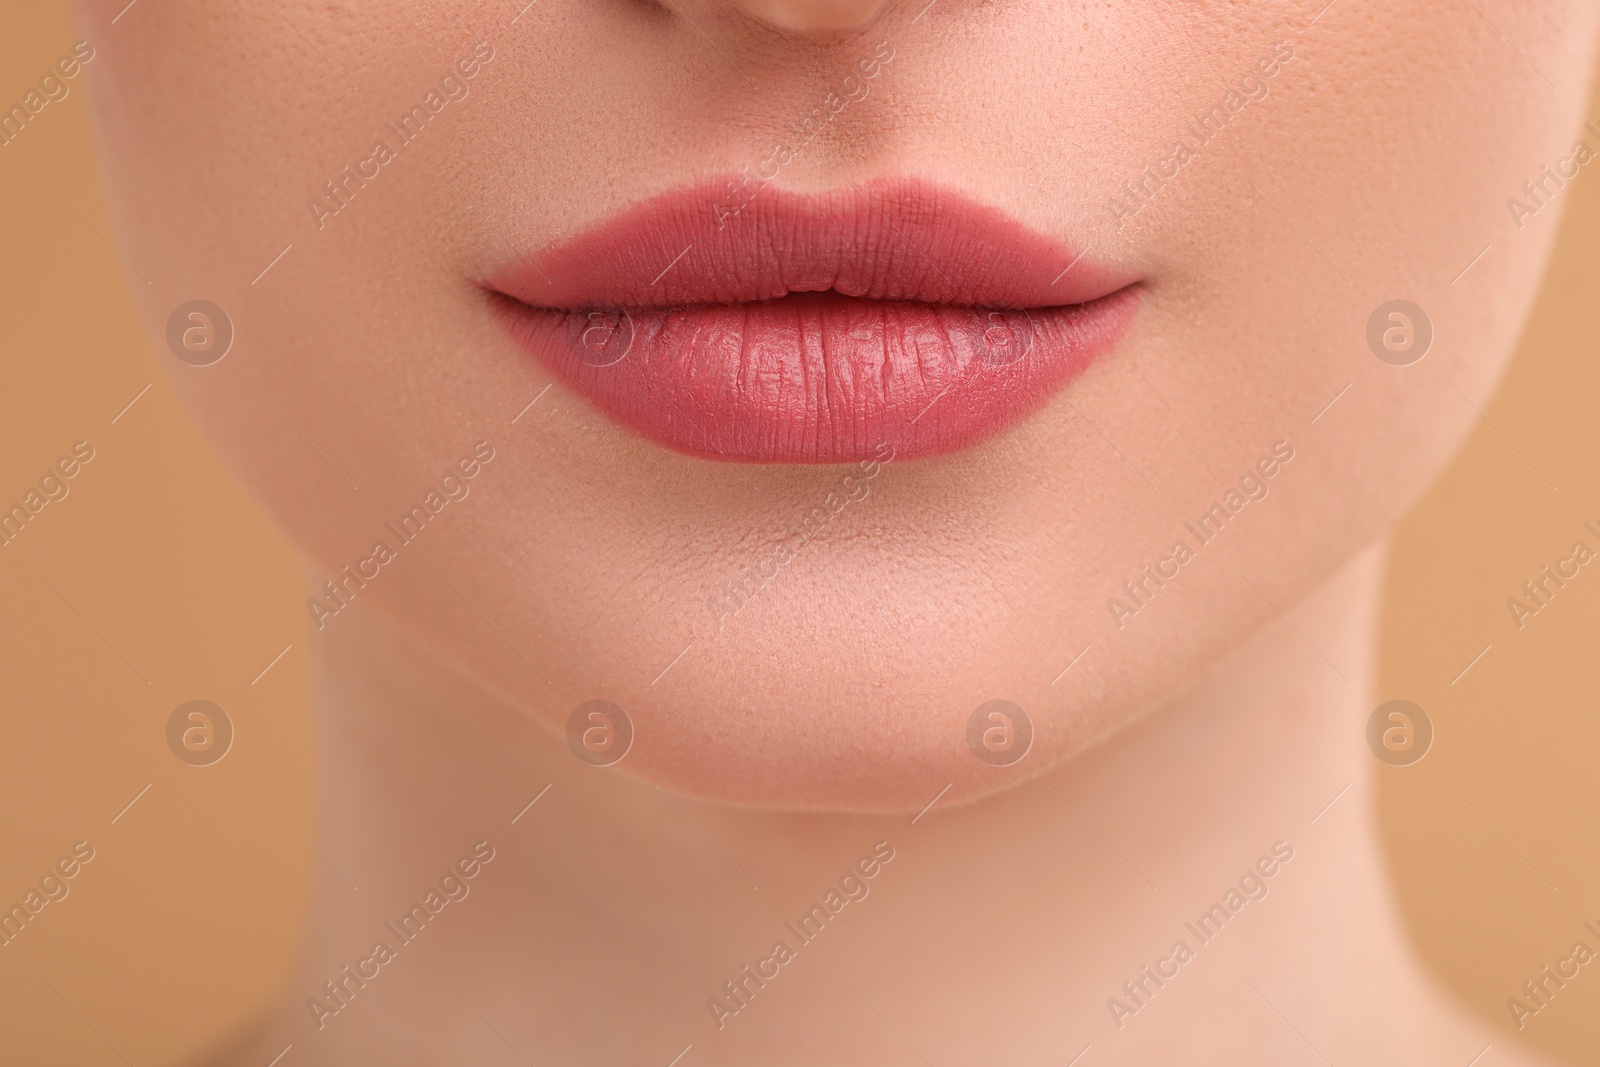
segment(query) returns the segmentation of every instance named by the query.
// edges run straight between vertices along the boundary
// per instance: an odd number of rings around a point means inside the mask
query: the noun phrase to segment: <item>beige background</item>
[[[0,152],[0,501],[7,508],[78,440],[89,440],[97,456],[0,556],[0,906],[10,907],[75,841],[89,840],[97,856],[0,956],[0,1063],[168,1064],[215,1040],[259,1004],[286,973],[315,853],[305,623],[289,547],[211,458],[161,378],[161,366],[134,318],[124,268],[109,239],[89,143],[81,80]],[[1539,967],[1566,954],[1586,918],[1600,926],[1600,728],[1594,715],[1600,567],[1588,568],[1520,632],[1504,604],[1594,522],[1600,527],[1600,178],[1587,171],[1564,194],[1564,233],[1540,304],[1502,391],[1453,467],[1397,532],[1384,632],[1381,698],[1405,696],[1428,709],[1439,732],[1420,765],[1383,772],[1381,816],[1395,875],[1420,950],[1474,1009],[1506,1033],[1506,1040],[1527,1040],[1579,1063],[1600,1063],[1600,965],[1589,967],[1515,1037],[1504,1003]],[[64,6],[54,0],[7,14],[0,34],[0,103],[18,99],[74,40]],[[165,747],[166,718],[179,703],[200,696],[225,706],[238,728],[234,749],[219,765],[194,769]]]

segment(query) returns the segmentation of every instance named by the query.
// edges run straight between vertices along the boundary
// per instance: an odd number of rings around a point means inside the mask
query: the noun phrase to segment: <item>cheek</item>
[[[1206,88],[1174,104],[1174,121],[1122,166],[1167,148],[1170,133],[1196,143],[1196,159],[1152,196],[1120,238],[1159,267],[1139,360],[1112,369],[1103,399],[1116,405],[1103,428],[1161,486],[1209,471],[1213,480],[1281,436],[1297,443],[1306,460],[1271,482],[1273,490],[1313,469],[1327,502],[1355,509],[1356,528],[1374,530],[1403,507],[1448,457],[1504,366],[1535,290],[1554,229],[1554,210],[1541,227],[1518,230],[1505,205],[1524,180],[1564,149],[1582,118],[1582,93],[1556,92],[1514,51],[1486,58],[1494,76],[1475,75],[1470,61],[1487,47],[1479,25],[1429,7],[1412,5],[1386,11],[1380,23],[1361,32],[1333,15],[1293,39],[1297,55],[1266,83],[1269,95],[1247,106],[1204,146],[1183,118],[1201,112],[1215,94]],[[1379,307],[1399,298],[1418,306],[1434,340],[1426,356],[1404,367],[1379,358],[1368,343],[1368,322]],[[1592,12],[1569,38],[1538,26],[1539,65],[1570,87],[1586,84],[1594,37]],[[1404,41],[1429,40],[1404,61],[1429,81],[1418,93],[1394,93],[1391,73]],[[1264,514],[1290,511],[1274,494],[1258,505]],[[1363,47],[1362,32],[1396,46]],[[1347,106],[1327,107],[1330,86]]]
[[[417,502],[438,480],[443,457],[469,453],[474,433],[433,433],[440,420],[434,399],[406,398],[399,382],[409,372],[425,393],[442,377],[438,360],[405,372],[402,357],[442,350],[472,332],[458,248],[438,234],[451,227],[410,227],[419,219],[453,219],[466,208],[450,193],[438,195],[433,148],[419,144],[401,152],[353,194],[346,212],[319,229],[306,203],[372,153],[374,141],[398,142],[380,115],[348,106],[357,92],[268,7],[219,17],[196,3],[131,8],[85,71],[95,97],[100,145],[119,239],[151,284],[133,286],[157,352],[214,443],[326,568],[333,569],[368,553],[385,520]],[[465,51],[450,25],[418,16],[400,33],[368,18],[358,29],[321,28],[317,40],[329,56],[360,56],[347,32],[369,38],[364,55],[374,71],[445,71]],[[180,304],[202,297],[219,304],[241,342],[224,360],[201,369],[180,366],[167,350],[167,319]],[[79,17],[98,26],[122,7],[82,0]],[[383,261],[399,266],[392,291],[362,282]],[[495,381],[492,372],[473,387],[506,395],[523,387],[520,377]],[[471,97],[429,121],[470,118]],[[360,505],[354,486],[375,492],[374,505]],[[395,95],[395,119],[411,99]],[[419,101],[437,77],[410,93]],[[348,287],[328,285],[339,276],[354,279]],[[491,65],[473,83],[485,84]]]

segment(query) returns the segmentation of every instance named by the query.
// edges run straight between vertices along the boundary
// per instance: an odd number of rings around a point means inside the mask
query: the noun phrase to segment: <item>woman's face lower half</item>
[[[221,453],[312,560],[308,624],[318,634],[370,611],[568,738],[576,753],[706,797],[801,808],[916,810],[945,785],[969,798],[1041,771],[1147,712],[1209,669],[1396,518],[1446,461],[1496,381],[1536,290],[1563,194],[1600,146],[1583,113],[1599,29],[1593,5],[1275,0],[1241,4],[796,0],[472,0],[444,5],[78,1],[119,248],[140,271],[131,283],[174,379]],[[1310,646],[1296,670],[1339,672]]]

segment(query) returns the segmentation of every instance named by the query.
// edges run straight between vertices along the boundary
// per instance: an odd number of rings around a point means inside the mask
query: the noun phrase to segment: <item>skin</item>
[[[158,338],[173,307],[201,295],[228,309],[238,340],[219,364],[171,371],[216,447],[307,554],[312,588],[355,559],[480,439],[496,450],[461,500],[317,632],[328,724],[326,843],[383,890],[352,904],[335,881],[322,899],[304,973],[238,1063],[292,1041],[309,1063],[387,1046],[422,1064],[466,1050],[519,1063],[439,976],[472,974],[483,1013],[555,1062],[666,1061],[687,1042],[712,1062],[912,1062],[900,1039],[831,975],[869,975],[936,1063],[1066,1061],[1087,1041],[1112,1062],[1231,1062],[1269,1040],[1236,976],[1277,972],[1305,1029],[1348,1058],[1400,1063],[1478,1049],[1404,958],[1357,787],[1341,825],[1305,821],[1345,781],[1360,781],[1377,540],[1449,458],[1497,380],[1536,290],[1559,207],[1517,230],[1504,201],[1570,146],[1583,117],[1600,15],[1577,0],[1487,12],[1517,46],[1468,8],[1430,3],[1072,4],[643,0],[386,6],[141,4],[78,0],[118,245],[150,280],[132,286]],[[962,454],[885,466],[871,487],[737,614],[719,623],[710,601],[841,481],[838,467],[735,467],[667,453],[604,419],[540,371],[495,325],[479,283],[508,259],[570,237],[643,198],[757,161],[880,39],[897,58],[778,181],[811,192],[896,173],[936,180],[1142,277],[1140,319],[1117,349],[1027,423]],[[716,1032],[702,1003],[812,894],[877,839],[907,840],[900,892],[831,961]],[[394,911],[475,839],[502,835],[505,859],[437,956],[308,1038],[305,998]],[[1103,1003],[1184,913],[1193,913],[1288,828],[1306,838],[1301,888],[1277,890],[1228,969],[1214,965],[1118,1031]],[[480,40],[495,56],[414,144],[320,228],[305,202]],[[1121,625],[1106,604],[1280,441],[1295,455],[1217,540]],[[1281,41],[1295,56],[1135,215],[1111,201]],[[560,735],[574,707],[599,696],[631,715],[635,747],[613,772],[574,761]],[[1032,750],[1008,769],[975,760],[965,732],[972,709],[999,697],[1021,706],[1035,727]],[[1395,296],[1423,306],[1436,338],[1422,362],[1395,368],[1367,350],[1367,318]],[[1159,876],[1147,907],[1100,837],[1061,830],[1058,789],[1109,816]],[[655,789],[672,790],[710,837],[788,895],[754,901]],[[551,827],[511,830],[498,820],[552,781]],[[995,935],[973,933],[974,900],[1006,901]],[[536,950],[539,965],[501,959],[500,943]],[[615,1011],[640,1013],[636,1028],[601,1025]],[[907,822],[948,785],[934,815]]]

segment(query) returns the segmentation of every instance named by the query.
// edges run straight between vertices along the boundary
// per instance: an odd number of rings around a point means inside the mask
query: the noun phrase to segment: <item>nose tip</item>
[[[752,16],[776,28],[789,31],[845,31],[859,28],[872,21],[887,4],[887,0],[740,0],[740,5]]]

